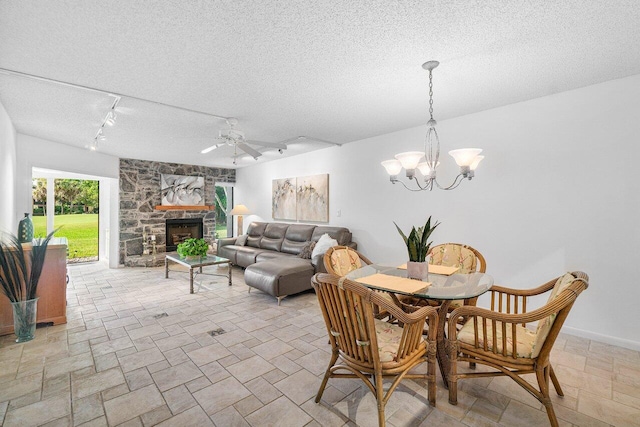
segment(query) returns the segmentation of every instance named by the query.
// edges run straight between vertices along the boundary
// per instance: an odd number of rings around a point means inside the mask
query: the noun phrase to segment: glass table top
[[[410,293],[393,290],[396,293],[415,296],[421,298],[445,300],[464,299],[473,298],[483,294],[490,289],[493,284],[493,278],[487,273],[477,273],[465,274],[457,273],[450,275],[442,275],[430,273],[425,281],[432,284],[422,289]],[[400,269],[396,267],[380,265],[381,264],[371,264],[350,272],[345,276],[349,279],[361,283],[358,279],[366,277],[378,273],[386,275],[407,278],[407,273],[406,269]],[[366,287],[386,291],[390,290],[385,288],[363,283]]]
[[[168,252],[165,256],[173,261],[181,264],[186,266],[195,267],[228,263],[231,261],[225,258],[214,255],[207,255],[202,257],[192,258],[181,258],[177,252]]]

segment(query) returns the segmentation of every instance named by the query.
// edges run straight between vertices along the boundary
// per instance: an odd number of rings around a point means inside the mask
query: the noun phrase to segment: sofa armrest
[[[229,238],[218,239],[217,243],[218,245],[218,250],[222,247],[224,246],[231,245],[235,244],[237,238],[233,237]]]

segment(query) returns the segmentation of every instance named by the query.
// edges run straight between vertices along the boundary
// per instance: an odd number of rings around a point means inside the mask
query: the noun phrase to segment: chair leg
[[[376,394],[377,406],[378,409],[379,427],[385,427],[386,423],[385,416],[385,405],[383,384],[381,372],[376,374],[374,374],[374,378]]]
[[[560,396],[564,396],[564,394],[559,382],[551,365],[549,365],[550,371],[550,377],[557,393]]]
[[[321,399],[322,395],[324,391],[329,378],[331,377],[330,371],[333,366],[337,360],[338,358],[338,354],[337,350],[332,351],[332,356],[319,389],[315,400],[316,403],[319,403]]]
[[[457,358],[458,354],[457,347],[457,340],[454,344],[449,340],[447,345],[449,352],[450,364],[450,370],[448,374],[449,400],[449,404],[457,405]],[[446,382],[447,378],[442,379]]]
[[[545,407],[550,423],[551,427],[557,427],[559,426],[552,403],[549,394],[549,380],[550,364],[548,367],[540,369],[536,369],[536,376],[542,397],[541,402]]]

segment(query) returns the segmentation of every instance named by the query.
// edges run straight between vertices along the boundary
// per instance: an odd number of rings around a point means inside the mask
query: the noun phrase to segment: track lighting
[[[93,140],[93,142],[89,145],[89,149],[93,151],[97,151],[98,142],[105,142],[107,139],[103,132],[106,125],[113,126],[117,117],[115,109],[121,98],[120,96],[110,95],[115,97],[114,101],[110,109],[107,113]]]
[[[117,116],[114,109],[113,111],[113,109],[108,112],[106,117],[105,120],[105,124],[111,126],[113,126],[115,123]]]

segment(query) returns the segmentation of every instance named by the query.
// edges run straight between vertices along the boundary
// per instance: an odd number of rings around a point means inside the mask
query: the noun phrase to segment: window
[[[233,187],[228,184],[221,183],[215,186],[216,210],[216,238],[224,238],[233,235],[233,229],[232,218],[229,213],[233,206]]]

